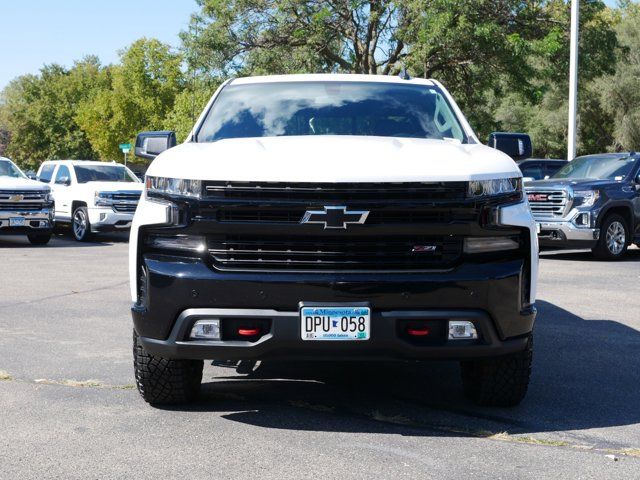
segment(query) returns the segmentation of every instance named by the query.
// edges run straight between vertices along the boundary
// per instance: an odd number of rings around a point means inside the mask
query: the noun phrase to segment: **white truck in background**
[[[95,234],[101,232],[129,230],[143,187],[142,183],[126,166],[113,162],[88,161],[80,160],[50,160],[42,163],[38,171],[37,177],[40,182],[50,184],[55,202],[55,225],[70,225],[75,239],[79,241],[87,241]]]

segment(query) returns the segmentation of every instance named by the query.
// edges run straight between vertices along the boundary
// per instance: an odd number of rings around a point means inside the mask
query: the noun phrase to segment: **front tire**
[[[43,245],[47,244],[50,240],[52,236],[52,234],[31,234],[27,236],[30,243],[34,245]]]
[[[533,337],[530,336],[524,351],[504,356],[473,361],[461,362],[461,371],[464,390],[466,395],[478,405],[504,407],[516,406],[523,400],[527,392],[530,379],[533,347]]]
[[[600,231],[600,236],[597,244],[592,250],[595,257],[602,260],[618,260],[624,256],[630,243],[630,238],[629,229],[625,220],[622,216],[615,214],[611,214],[606,217],[602,223]]]
[[[79,207],[74,210],[72,218],[72,231],[75,239],[80,242],[85,242],[89,240],[91,236],[91,226],[90,222],[87,208],[83,206],[84,207]]]
[[[168,359],[152,355],[145,350],[134,330],[133,335],[133,347],[135,378],[139,393],[147,403],[154,405],[168,405],[189,403],[196,399],[200,390],[203,370],[203,360],[184,360]]]

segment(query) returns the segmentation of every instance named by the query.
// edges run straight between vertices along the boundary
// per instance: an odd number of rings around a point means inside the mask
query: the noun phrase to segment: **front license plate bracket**
[[[300,305],[300,333],[302,341],[368,341],[371,336],[371,307],[367,304],[311,304],[305,303]]]

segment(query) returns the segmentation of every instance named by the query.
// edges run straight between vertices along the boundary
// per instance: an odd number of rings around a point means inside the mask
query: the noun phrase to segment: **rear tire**
[[[168,359],[152,355],[146,351],[140,342],[137,333],[133,331],[133,344],[134,366],[136,382],[139,393],[147,403],[154,405],[165,405],[189,403],[196,399],[200,390],[203,370],[203,360],[184,360]]]
[[[43,245],[47,244],[50,240],[52,236],[52,234],[32,234],[27,236],[30,243],[34,245]]]
[[[82,206],[75,209],[72,216],[72,220],[71,224],[72,230],[74,237],[77,241],[84,242],[89,241],[91,237],[91,225],[89,219],[88,211],[86,207]]]
[[[526,394],[530,380],[533,348],[533,337],[530,336],[524,351],[504,356],[473,361],[461,362],[461,372],[465,394],[478,405],[503,407],[516,406],[523,400]]]
[[[592,250],[595,257],[602,260],[618,260],[624,256],[630,243],[630,235],[629,228],[626,221],[622,216],[615,214],[611,214],[606,217],[602,223],[600,230],[600,236],[597,244]]]

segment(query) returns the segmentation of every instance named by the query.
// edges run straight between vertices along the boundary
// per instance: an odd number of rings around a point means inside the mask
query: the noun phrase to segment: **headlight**
[[[150,195],[156,194],[174,196],[182,196],[186,197],[199,198],[201,194],[202,182],[199,180],[177,179],[164,177],[158,177],[146,176],[145,182],[147,195],[152,194]]]
[[[112,202],[113,194],[110,192],[101,192],[97,191],[95,192],[94,193],[94,204],[97,206],[111,206]]]
[[[43,192],[44,194],[44,202],[47,203],[53,202],[54,200],[52,193],[48,190]]]
[[[574,206],[578,206],[589,207],[593,206],[599,197],[599,190],[579,190],[574,192]]]
[[[477,198],[501,195],[512,193],[522,192],[522,178],[508,178],[485,180],[478,180],[470,181],[468,185],[468,198]]]

